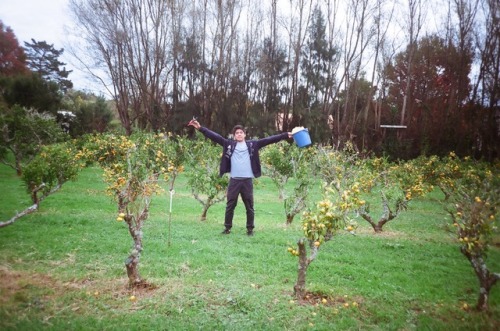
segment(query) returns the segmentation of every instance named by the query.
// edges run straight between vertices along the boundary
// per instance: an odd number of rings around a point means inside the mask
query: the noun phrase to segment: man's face
[[[234,133],[234,137],[237,142],[241,142],[245,141],[245,139],[246,135],[244,131],[240,129],[237,129]]]

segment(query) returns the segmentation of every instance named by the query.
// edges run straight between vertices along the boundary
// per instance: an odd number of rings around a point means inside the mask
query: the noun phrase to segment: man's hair
[[[232,130],[232,134],[234,135],[237,130],[241,130],[246,133],[246,132],[245,128],[241,125],[235,125]]]

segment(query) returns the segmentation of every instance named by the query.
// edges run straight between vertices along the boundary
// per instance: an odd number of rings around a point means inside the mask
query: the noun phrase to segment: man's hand
[[[201,126],[198,121],[194,118],[188,123],[188,126],[192,126],[196,129],[198,130]]]

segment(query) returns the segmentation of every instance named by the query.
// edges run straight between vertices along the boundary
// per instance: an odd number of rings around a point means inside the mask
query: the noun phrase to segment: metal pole
[[[169,214],[168,231],[168,247],[170,247],[171,241],[171,232],[172,214],[172,208],[173,196],[175,192],[173,189],[170,189],[170,199]]]

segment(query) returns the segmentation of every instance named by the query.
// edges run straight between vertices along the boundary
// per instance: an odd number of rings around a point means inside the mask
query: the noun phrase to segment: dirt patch
[[[332,307],[355,308],[359,307],[363,302],[363,298],[359,297],[337,296],[326,295],[326,294],[319,292],[307,292],[304,298],[297,300],[298,303],[302,305],[311,305],[315,306],[319,305]]]
[[[156,285],[143,280],[139,284],[135,284],[133,287],[127,286],[125,290],[127,294],[132,294],[137,296],[138,295],[142,297],[147,297],[153,295],[158,288],[158,286]]]
[[[153,296],[158,289],[156,285],[145,281],[133,288],[128,288],[128,279],[124,278],[104,280],[77,279],[65,282],[55,279],[49,275],[24,271],[16,271],[5,265],[0,265],[0,305],[4,305],[10,302],[18,301],[25,297],[27,301],[36,291],[36,296],[41,296],[42,301],[49,300],[63,295],[70,291],[84,291],[89,296],[100,297],[104,296],[115,297],[127,297],[131,295],[139,297],[146,297]]]
[[[61,287],[56,280],[52,279],[50,276],[39,274],[31,274],[12,270],[6,266],[0,264],[0,279],[3,279],[0,283],[0,291],[3,295],[0,295],[0,305],[10,301],[15,296],[19,296],[23,292],[28,292],[33,290],[33,288],[49,289],[54,290]]]

